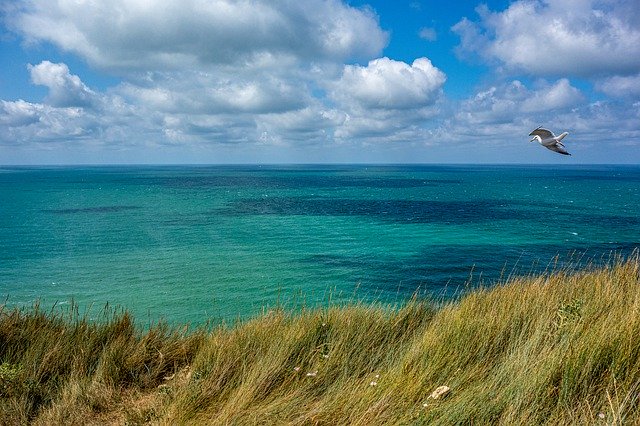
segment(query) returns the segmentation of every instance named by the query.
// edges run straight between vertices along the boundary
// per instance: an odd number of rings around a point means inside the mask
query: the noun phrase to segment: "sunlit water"
[[[0,291],[10,305],[31,305],[37,301],[46,306],[76,301],[82,307],[123,306],[143,322],[162,318],[178,323],[250,317],[278,303],[288,306],[311,306],[355,300],[403,301],[419,290],[420,294],[448,297],[470,280],[493,283],[504,275],[544,270],[556,255],[562,261],[605,257],[614,252],[627,255],[640,244],[640,167],[604,166],[274,166],[19,168],[0,168]]]

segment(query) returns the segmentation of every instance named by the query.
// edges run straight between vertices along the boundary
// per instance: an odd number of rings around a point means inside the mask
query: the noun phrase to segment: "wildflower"
[[[325,327],[326,325],[325,321],[324,323],[323,321],[322,326]]]
[[[296,371],[296,372],[300,371],[300,367],[296,366],[295,368],[294,366],[294,371]]]
[[[370,386],[377,386],[377,382],[376,381],[372,381],[371,383],[370,381]]]
[[[375,377],[377,379],[381,376],[378,374],[376,374]]]
[[[325,358],[329,358],[329,355],[327,354],[323,354],[324,359]]]
[[[598,417],[601,419],[605,419],[605,417],[606,417],[604,413],[600,412],[599,414],[598,412]]]
[[[428,402],[427,404],[426,402],[421,405],[425,408],[428,406]]]
[[[315,377],[317,374],[317,369],[316,371],[307,373],[306,376],[311,377]]]

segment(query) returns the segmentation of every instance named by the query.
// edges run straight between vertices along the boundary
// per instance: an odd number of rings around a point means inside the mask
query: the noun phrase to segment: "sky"
[[[523,0],[517,1],[335,0],[0,0],[0,165],[56,164],[395,163],[552,163],[563,164],[640,163],[640,8],[637,0]],[[541,125],[557,133],[570,132],[563,142],[572,156],[562,156],[528,140],[530,131]]]

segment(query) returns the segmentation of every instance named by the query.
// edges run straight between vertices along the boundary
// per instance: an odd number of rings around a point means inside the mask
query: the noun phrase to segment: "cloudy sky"
[[[640,8],[637,0],[538,0],[471,2],[411,0],[37,0],[0,1],[0,164],[185,163],[556,163],[640,163]],[[528,133],[539,125],[571,134],[564,140],[573,157],[562,156],[529,142]]]

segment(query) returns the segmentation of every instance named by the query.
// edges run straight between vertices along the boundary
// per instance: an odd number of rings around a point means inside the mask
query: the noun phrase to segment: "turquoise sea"
[[[401,302],[417,291],[424,296],[449,297],[469,283],[495,283],[501,276],[542,271],[555,261],[580,265],[591,259],[599,261],[615,253],[627,255],[640,245],[640,166],[539,166],[368,165],[306,166],[218,166],[0,167],[0,292],[9,306],[64,305],[73,300],[92,313],[107,304],[128,309],[143,323],[163,318],[173,323],[199,323],[250,317],[279,304],[291,307],[323,305],[354,300]]]

